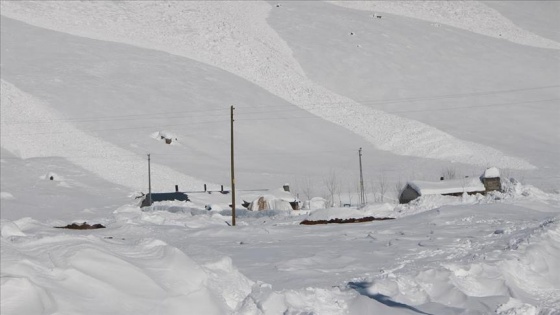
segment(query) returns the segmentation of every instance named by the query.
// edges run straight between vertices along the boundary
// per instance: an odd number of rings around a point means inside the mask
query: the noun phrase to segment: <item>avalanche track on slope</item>
[[[491,37],[503,39],[519,44],[543,48],[560,49],[560,43],[553,41],[517,27],[513,22],[503,16],[497,11],[478,1],[328,1],[333,4],[354,9],[363,10],[377,13],[382,12],[414,18],[451,26]]]
[[[2,126],[1,139],[2,147],[23,158],[57,156],[61,155],[71,162],[107,180],[132,189],[141,190],[146,187],[146,161],[137,155],[81,131],[69,123],[61,121],[56,124],[16,125],[5,123],[11,121],[26,120],[30,121],[47,120],[55,121],[60,117],[50,109],[48,104],[31,96],[2,80],[1,85],[1,116]],[[164,166],[152,163],[152,169],[159,174],[153,180],[152,184],[155,189],[166,189],[170,183],[179,183],[186,189],[192,189],[203,186],[202,182]]]
[[[428,125],[369,108],[317,85],[307,78],[286,44],[266,22],[271,6],[265,2],[245,2],[241,5],[233,2],[93,2],[5,2],[1,3],[3,15],[35,25],[75,35],[130,44],[160,50],[194,59],[223,69],[246,79],[319,117],[344,127],[361,136],[381,149],[398,154],[451,161],[484,166],[491,164],[510,169],[534,169],[533,165],[521,159],[508,156],[497,150],[483,145],[461,140]],[[337,109],[327,104],[342,104]]]

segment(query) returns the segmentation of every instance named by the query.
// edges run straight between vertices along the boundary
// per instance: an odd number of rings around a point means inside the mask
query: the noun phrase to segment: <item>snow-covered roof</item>
[[[500,173],[498,168],[494,167],[492,167],[487,169],[486,169],[483,175],[483,178],[495,178],[500,177]]]
[[[273,196],[278,199],[284,200],[290,202],[295,201],[296,199],[291,193],[291,192],[286,191],[281,188],[277,188],[279,189],[272,189],[267,191],[266,194],[266,195]]]
[[[447,180],[435,182],[421,181],[411,181],[407,183],[410,187],[417,191],[421,195],[425,195],[444,194],[455,193],[468,192],[485,191],[485,187],[479,178],[463,178],[465,179],[453,180]]]

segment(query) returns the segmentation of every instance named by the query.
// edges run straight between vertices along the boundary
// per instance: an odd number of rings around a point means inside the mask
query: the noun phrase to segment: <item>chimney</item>
[[[440,181],[443,181],[444,179],[443,175],[441,178],[440,176]]]
[[[283,187],[284,191],[289,192],[290,192],[290,189],[289,184],[284,184]]]
[[[179,190],[178,185],[175,185],[175,192],[179,192]]]

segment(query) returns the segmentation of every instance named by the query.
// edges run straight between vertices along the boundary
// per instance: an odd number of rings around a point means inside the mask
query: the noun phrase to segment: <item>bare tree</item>
[[[457,175],[456,169],[454,168],[448,167],[444,169],[443,168],[440,174],[444,179],[455,179]]]
[[[401,193],[404,187],[403,186],[402,180],[399,177],[399,179],[394,185],[394,190],[396,198],[397,202],[398,201]]]
[[[305,177],[301,179],[298,184],[299,188],[305,197],[309,200],[313,197],[314,192],[312,182],[313,181],[309,178],[311,177]]]
[[[352,205],[352,200],[353,202],[354,195],[358,195],[360,191],[360,182],[355,180],[354,176],[350,176],[345,182],[345,190],[347,199],[349,204]]]
[[[352,202],[354,194],[360,194],[360,182],[352,179],[350,179],[347,186],[347,195],[349,202],[350,205],[352,205]]]
[[[336,193],[337,195],[339,188],[339,184],[336,172],[332,169],[327,176],[323,179],[324,184],[328,192],[330,199],[329,198],[330,206],[334,206],[334,197]]]
[[[373,178],[369,181],[368,190],[372,192],[373,197],[373,201],[376,202],[378,200],[377,191],[377,186]]]
[[[387,179],[384,173],[382,173],[380,177],[378,179],[379,196],[379,200],[380,202],[384,202],[384,198],[385,194],[386,193],[388,188],[388,184]]]
[[[344,205],[342,203],[342,190],[343,192],[342,188],[339,188],[337,191],[338,198],[339,202],[339,206],[340,206]]]

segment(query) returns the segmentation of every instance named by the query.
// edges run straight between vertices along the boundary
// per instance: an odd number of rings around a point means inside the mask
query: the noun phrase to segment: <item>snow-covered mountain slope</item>
[[[554,168],[560,155],[559,109],[560,93],[560,52],[556,49],[543,49],[519,44],[487,36],[496,22],[486,19],[484,14],[470,14],[473,25],[486,25],[478,34],[440,24],[434,25],[434,21],[442,23],[437,17],[448,12],[446,19],[456,15],[463,16],[465,12],[453,12],[464,4],[466,12],[476,2],[430,2],[404,1],[400,7],[398,2],[381,1],[373,7],[391,8],[394,13],[433,20],[425,22],[390,14],[382,15],[381,19],[372,16],[371,11],[340,10],[310,2],[298,2],[273,10],[269,19],[270,23],[289,44],[310,78],[333,91],[351,98],[367,106],[426,123],[461,139],[468,139],[526,159],[539,167]],[[369,8],[375,4],[367,1],[341,3],[362,8]],[[416,136],[409,139],[418,142],[426,148],[431,148]],[[516,28],[516,38],[522,38],[526,32]],[[553,30],[558,21],[548,21],[548,26]],[[405,142],[396,136],[396,141]]]
[[[2,79],[29,94],[48,101],[49,106],[80,129],[123,129],[110,133],[97,131],[95,136],[137,154],[139,158],[158,149],[155,142],[148,144],[146,136],[163,130],[178,135],[180,146],[168,147],[159,162],[203,181],[225,183],[228,175],[228,104],[238,106],[239,150],[248,156],[237,161],[246,185],[270,185],[310,170],[310,176],[317,176],[329,169],[354,170],[356,148],[362,146],[376,155],[366,169],[371,174],[400,169],[407,176],[421,164],[428,174],[452,162],[462,169],[469,164],[527,170],[546,167],[546,173],[557,173],[556,157],[555,108],[557,73],[553,67],[543,67],[557,62],[557,51],[511,44],[502,48],[501,40],[452,29],[436,28],[423,21],[395,17],[372,20],[371,16],[326,3],[293,2],[276,5],[264,2],[188,2],[2,2],[3,30]],[[452,105],[475,107],[469,119],[455,120],[466,115],[434,101],[449,95],[474,95],[527,88],[542,88],[539,93],[523,96],[523,101],[534,103],[537,110],[517,105],[510,116],[480,107],[488,105],[488,99],[472,99]],[[425,103],[404,105],[403,111],[428,110],[427,114],[410,116],[382,106],[372,107],[372,103],[385,103],[396,98],[422,98]],[[487,66],[502,58],[500,47],[515,56],[525,48],[534,57],[510,61],[519,67],[515,73],[500,73],[511,64],[506,61],[493,68]],[[196,115],[189,133],[180,131],[182,120]],[[399,35],[379,47],[365,47],[398,31]],[[503,93],[489,100],[507,104],[515,95]],[[77,36],[70,36],[26,26],[12,19]],[[516,125],[509,123],[513,115],[534,116]],[[388,62],[380,69],[371,61],[372,55]],[[124,43],[174,54],[169,55],[118,44]],[[304,162],[293,163],[293,151],[302,154]],[[300,25],[301,33],[317,40],[295,35],[293,25]],[[503,80],[516,77],[520,73],[530,73],[525,80]],[[307,43],[312,55],[301,53],[302,43]],[[385,25],[378,29],[364,26],[369,22]],[[542,179],[545,172],[538,170],[529,174]],[[369,76],[372,70],[388,74],[381,77]],[[13,125],[14,134],[21,134],[22,125]],[[520,141],[503,141],[504,137],[521,137]],[[321,154],[324,163],[316,163],[315,153]],[[481,63],[476,61],[481,52],[487,54]],[[153,119],[158,113],[166,113],[163,120]],[[45,62],[59,58],[64,64]],[[538,128],[529,136],[525,128]],[[26,44],[17,41],[20,36],[26,36]],[[430,29],[437,29],[440,33],[427,35]],[[359,36],[368,38],[361,44],[356,40]],[[488,128],[498,133],[488,138]],[[497,73],[493,80],[479,80]],[[370,86],[382,87],[371,94]],[[157,128],[136,129],[149,124]],[[535,64],[524,64],[532,59],[540,61]],[[331,23],[320,16],[332,16]],[[464,77],[469,69],[475,74]],[[87,37],[110,42],[91,41]],[[317,32],[306,29],[315,25]],[[426,105],[425,98],[435,100]],[[449,66],[465,63],[459,68]]]
[[[444,2],[430,1],[329,1],[330,3],[341,6],[370,12],[372,17],[376,17],[386,13],[423,20],[435,23],[431,25],[438,27],[442,24],[465,30],[479,34],[510,41],[519,44],[537,47],[556,49],[560,49],[560,42],[558,42],[558,28],[560,24],[557,18],[560,8],[559,3],[539,1],[537,6],[528,1],[520,1],[516,3],[512,1],[448,1]]]

